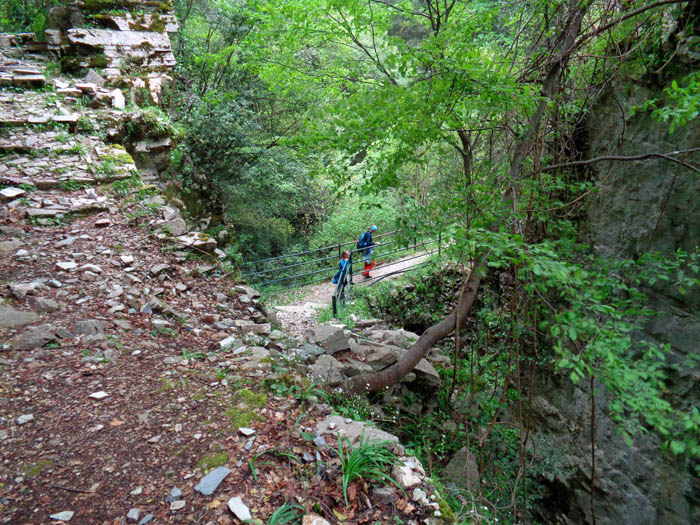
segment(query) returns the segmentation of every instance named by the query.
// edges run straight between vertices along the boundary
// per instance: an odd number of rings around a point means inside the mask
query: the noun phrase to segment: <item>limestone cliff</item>
[[[672,254],[678,249],[694,253],[700,239],[700,177],[689,169],[660,158],[596,163],[590,170],[596,187],[584,211],[583,234],[596,253],[617,258],[634,258],[649,250]],[[605,413],[605,399],[602,395],[597,402],[595,503],[597,524],[676,524],[700,522],[700,482],[694,474],[691,462],[662,450],[662,440],[652,433],[637,437],[631,447],[626,445]],[[700,147],[700,134],[694,122],[670,134],[669,125],[653,117],[651,112],[632,111],[651,99],[664,99],[664,87],[696,70],[699,63],[696,57],[680,53],[662,76],[650,75],[618,82],[601,97],[586,121],[585,158],[613,155],[626,157],[693,149]],[[539,428],[536,438],[548,445],[553,472],[547,483],[551,489],[548,519],[591,524],[590,396],[587,388],[579,389],[555,377],[543,377],[535,405]],[[639,338],[672,345],[671,362],[680,363],[689,355],[698,353],[700,337],[700,292],[697,288],[683,296],[666,285],[649,288],[649,307],[659,312],[646,326]],[[699,372],[698,368],[671,375],[668,383],[670,399],[676,408],[685,410],[700,403]],[[700,162],[700,151],[678,157],[697,166]]]

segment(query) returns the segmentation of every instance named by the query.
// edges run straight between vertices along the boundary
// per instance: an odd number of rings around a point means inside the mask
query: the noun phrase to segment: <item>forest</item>
[[[439,481],[448,458],[467,445],[480,466],[481,482],[470,494],[446,491],[448,502],[460,523],[596,523],[596,498],[608,499],[597,512],[614,521],[615,513],[603,510],[611,495],[596,487],[597,447],[606,447],[595,417],[631,448],[641,440],[685,479],[690,492],[697,488],[700,471],[697,328],[700,276],[698,208],[700,161],[700,3],[682,0],[177,0],[172,3],[180,29],[171,38],[177,64],[157,112],[178,132],[166,176],[194,222],[210,233],[232,232],[225,251],[235,273],[244,262],[354,240],[370,225],[443,239],[441,259],[400,281],[357,292],[355,315],[389,318],[397,326],[412,326],[420,336],[397,363],[380,372],[347,380],[344,390],[374,399],[405,376],[437,345],[450,358],[433,412],[417,414],[384,412],[378,419],[402,436]],[[586,419],[569,445],[556,444],[556,432],[538,435],[538,400],[555,390],[571,398]],[[39,32],[50,23],[45,9],[56,2],[10,0],[0,6],[0,30]],[[636,194],[638,179],[654,171],[662,181],[648,203]],[[682,516],[699,516],[697,495],[687,496],[689,511],[638,523],[682,523]],[[356,407],[335,398],[341,409],[370,417],[369,402],[354,400]],[[588,486],[576,507],[562,486]],[[576,472],[557,457],[575,453],[586,467]],[[682,329],[668,320],[681,309],[688,320]]]

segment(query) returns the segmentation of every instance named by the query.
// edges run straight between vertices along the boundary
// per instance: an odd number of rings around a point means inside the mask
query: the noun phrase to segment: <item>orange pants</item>
[[[371,277],[370,276],[369,271],[375,267],[375,260],[371,260],[373,261],[370,263],[364,263],[364,268],[363,275],[367,278]]]

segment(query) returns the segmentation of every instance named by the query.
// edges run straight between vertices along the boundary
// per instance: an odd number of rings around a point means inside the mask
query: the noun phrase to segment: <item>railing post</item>
[[[337,318],[337,299],[335,293],[332,298],[332,305],[333,317],[336,318]]]
[[[438,245],[438,250],[439,256],[441,253],[441,232],[439,232]]]

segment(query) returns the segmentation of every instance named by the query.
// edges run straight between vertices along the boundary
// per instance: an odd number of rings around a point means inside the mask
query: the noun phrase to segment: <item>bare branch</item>
[[[665,153],[652,152],[640,155],[632,156],[609,155],[596,157],[592,159],[568,162],[542,167],[529,173],[528,176],[531,176],[539,172],[552,171],[561,168],[565,168],[575,166],[588,165],[603,161],[632,161],[643,160],[651,158],[661,158],[681,165],[700,175],[700,169],[694,165],[673,157],[675,155],[685,154],[700,151],[700,147],[686,150],[678,150]]]

